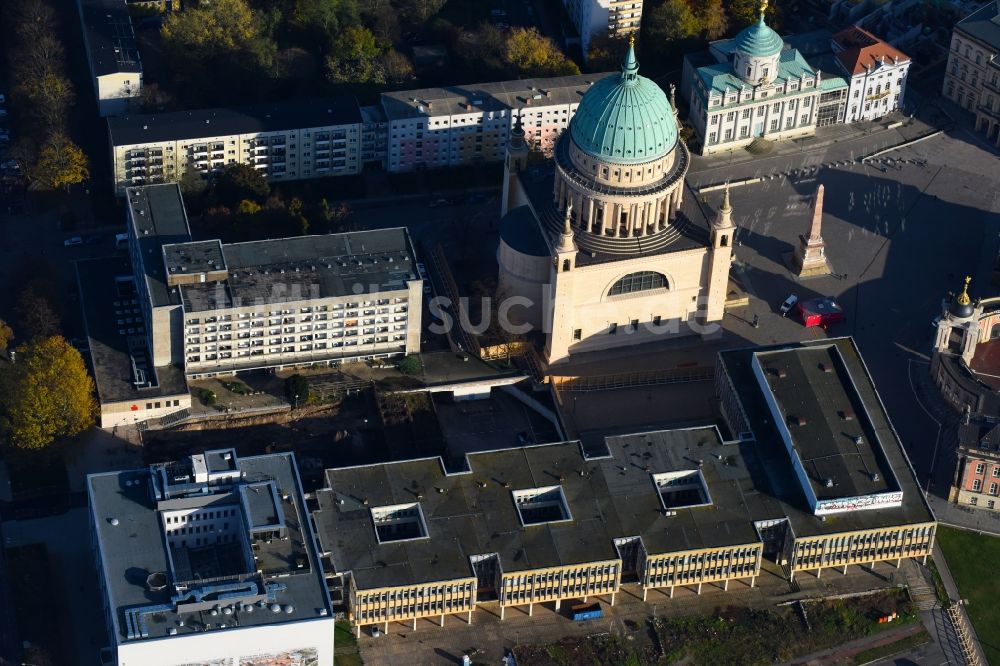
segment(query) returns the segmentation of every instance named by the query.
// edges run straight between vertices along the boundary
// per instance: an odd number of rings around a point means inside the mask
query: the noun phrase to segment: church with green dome
[[[693,54],[685,58],[681,90],[689,103],[689,120],[696,132],[697,149],[703,155],[734,150],[758,142],[765,151],[768,143],[814,135],[817,127],[843,121],[847,82],[839,76],[826,77],[808,62],[799,51],[789,46],[767,23],[765,18],[766,2],[761,7],[759,19],[739,32],[735,38],[713,42],[707,54]]]
[[[529,160],[529,149],[519,118],[508,141],[502,199],[498,285],[500,299],[517,299],[517,306],[505,310],[511,322],[544,333],[546,360],[550,364],[561,363],[581,354],[684,335],[709,335],[719,329],[727,290],[733,228],[729,211],[710,224],[686,189],[685,178],[691,156],[680,136],[675,104],[656,83],[640,74],[634,44],[630,43],[619,73],[597,80],[583,95],[567,129],[559,136],[551,160]]]

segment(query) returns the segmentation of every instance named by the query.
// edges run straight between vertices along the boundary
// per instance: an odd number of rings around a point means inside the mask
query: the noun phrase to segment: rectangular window
[[[659,326],[661,322],[661,316],[658,315],[653,317],[653,324],[657,326]]]
[[[989,490],[989,494],[992,495],[996,496],[998,493],[998,484],[994,482],[990,484]]]
[[[576,340],[581,340],[582,338],[582,329],[575,329],[573,335],[573,339]]]
[[[984,474],[985,470],[985,463],[980,462],[976,464],[976,469],[975,473],[978,475]]]
[[[638,330],[639,320],[637,319],[632,319],[630,323],[630,327],[632,331],[636,331]]]
[[[973,491],[980,491],[982,487],[982,483],[981,480],[977,479],[973,481],[973,485],[972,487]]]
[[[609,330],[609,334],[612,335],[616,335],[618,327],[617,323],[614,323],[610,325]]]

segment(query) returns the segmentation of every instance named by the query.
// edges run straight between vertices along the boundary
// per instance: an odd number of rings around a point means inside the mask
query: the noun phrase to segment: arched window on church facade
[[[643,271],[626,275],[613,284],[608,294],[610,296],[616,296],[638,292],[669,288],[666,276],[657,272]]]

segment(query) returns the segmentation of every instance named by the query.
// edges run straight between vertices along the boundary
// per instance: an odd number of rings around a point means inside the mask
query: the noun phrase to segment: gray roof
[[[462,85],[382,93],[381,104],[389,120],[468,113],[467,104],[471,104],[475,111],[496,111],[526,108],[533,106],[566,105],[579,103],[582,96],[593,83],[610,74],[608,73],[591,74]]]
[[[193,274],[210,272],[225,269],[225,259],[220,240],[206,240],[188,242],[176,244],[164,244],[163,249],[164,263],[169,274],[184,273]]]
[[[209,138],[224,135],[250,134],[342,125],[361,124],[362,118],[357,102],[353,97],[330,97],[326,98],[297,100],[228,108],[213,108],[164,113],[127,115],[107,119],[112,146],[122,146],[188,139]]]
[[[233,486],[212,487],[211,494],[157,502],[153,498],[150,469],[96,474],[88,476],[88,490],[108,599],[115,624],[113,631],[119,642],[165,638],[171,630],[183,635],[203,630],[210,623],[216,632],[221,622],[230,627],[259,626],[329,617],[332,612],[322,569],[313,546],[314,541],[293,456],[289,453],[239,459],[240,471],[246,476],[242,482],[272,479],[289,499],[283,501],[289,540],[275,539],[270,543],[245,537],[254,543],[257,566],[265,572],[259,576],[252,571],[226,573],[221,580],[188,582],[192,591],[206,591],[204,609],[178,612],[174,576],[158,508],[173,508],[188,504],[206,507],[238,507]],[[249,612],[236,598],[227,599],[208,589],[214,584],[268,590],[261,598],[282,605],[280,614],[260,606]],[[166,589],[156,590],[147,585],[148,575],[166,573]],[[209,609],[216,604],[236,606],[233,613],[211,615]],[[220,545],[218,554],[230,556],[229,564],[234,564],[231,551]],[[145,635],[129,637],[129,631],[140,627]],[[192,549],[176,550],[181,554],[198,555]]]
[[[179,184],[162,184],[127,188],[127,199],[142,261],[142,275],[136,279],[144,279],[154,307],[180,304],[179,295],[166,284],[162,249],[164,245],[187,242],[192,240]]]
[[[315,236],[307,236],[221,245],[222,261],[228,269],[228,278],[222,281],[179,286],[186,312],[196,312],[225,307],[243,306],[370,293],[374,291],[405,290],[410,280],[418,279],[415,267],[416,262],[406,227]]]
[[[960,21],[955,25],[955,29],[972,37],[990,46],[997,51],[1000,51],[1000,9],[999,0],[993,0]]]
[[[757,488],[778,498],[797,538],[847,531],[930,522],[935,520],[918,484],[911,466],[856,346],[850,337],[796,344],[720,352],[719,358],[745,412],[755,437],[754,452],[761,465]],[[845,395],[850,392],[842,384],[849,383],[856,389],[856,398],[870,419],[869,430],[881,444],[886,466],[890,469],[903,496],[902,506],[832,514],[821,518],[814,515],[794,471],[792,461],[777,430],[764,394],[753,372],[754,354],[781,353],[780,359],[795,387],[780,392],[787,402],[794,399],[814,425],[806,435],[823,438],[818,447],[829,446],[836,436],[835,423],[842,419],[837,412],[844,409]],[[816,375],[824,373],[811,365],[830,353],[819,351],[835,346],[843,362],[843,368],[821,380]],[[856,483],[864,491],[863,480],[848,480],[852,470],[845,466],[837,472],[845,484]],[[796,441],[811,451],[814,444],[800,438]],[[845,461],[838,453],[833,458]],[[855,414],[863,412],[855,406]]]
[[[83,23],[86,34],[92,73],[95,77],[124,72],[142,72],[142,66],[130,16],[127,10],[124,0],[78,0]]]
[[[468,557],[497,552],[504,572],[618,559],[614,538],[640,535],[647,551],[654,554],[717,546],[758,543],[753,521],[781,516],[778,503],[753,489],[748,468],[741,456],[743,445],[723,443],[715,427],[702,427],[608,438],[604,458],[585,458],[578,441],[468,454],[469,472],[447,475],[439,458],[327,470],[327,488],[317,493],[320,510],[314,513],[321,546],[338,572],[351,572],[359,589],[424,583],[473,576]],[[701,470],[713,505],[676,509],[673,515],[665,515],[651,473]],[[419,501],[426,522],[428,538],[392,543],[378,543],[370,508]],[[560,485],[573,520],[522,526],[511,491]]]
[[[120,257],[104,257],[76,261],[76,272],[93,374],[100,403],[134,401],[138,404],[165,396],[174,396],[186,394],[188,390],[182,369],[172,365],[154,368],[146,347],[145,325],[132,278],[133,271],[127,260]],[[143,368],[152,385],[147,388],[138,388],[133,384],[132,357]]]

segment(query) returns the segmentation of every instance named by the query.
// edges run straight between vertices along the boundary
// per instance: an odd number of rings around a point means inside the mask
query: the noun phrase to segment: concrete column
[[[611,211],[610,220],[606,218],[605,221],[605,225],[611,224],[612,237],[618,238],[619,234],[619,230],[621,213],[622,208],[620,204],[614,203],[611,206]]]
[[[442,627],[444,626],[445,616],[445,614],[441,614],[440,619],[439,625]]]
[[[614,606],[615,598],[615,592],[612,592],[610,598],[610,605],[613,606]]]
[[[608,207],[602,203],[599,206],[601,217],[600,222],[596,224],[595,233],[599,235],[604,235],[607,224]],[[597,215],[595,210],[595,222]]]
[[[922,564],[925,565],[926,565],[927,561],[927,555],[925,554],[922,558]]]
[[[700,595],[702,591],[702,583],[699,582],[697,586],[697,594]]]
[[[843,567],[842,575],[845,575],[846,577],[848,567],[849,566],[845,564]]]
[[[587,198],[587,220],[586,229],[592,232],[594,223],[595,215],[595,204],[593,198]]]
[[[413,618],[412,623],[412,629],[415,631],[417,627],[417,618]]]
[[[648,589],[644,586],[643,585],[642,592],[642,600],[644,603],[647,599],[647,595]]]
[[[723,589],[724,591],[728,591],[728,589],[729,579],[725,579],[723,585]]]
[[[528,606],[528,614],[530,618],[533,614],[533,603],[529,603]]]
[[[755,576],[751,576],[750,585],[750,586],[752,589],[755,585]]]
[[[361,626],[356,624],[355,629],[355,633],[356,637],[360,638],[361,632]]]
[[[472,623],[472,610],[470,610],[468,611],[467,620],[467,624],[471,625]]]
[[[901,558],[897,558],[896,567],[898,570],[901,566]]]
[[[505,616],[505,608],[504,606],[500,606],[500,617],[501,621],[503,621]]]
[[[561,604],[561,599],[556,599],[555,604],[555,610],[558,611],[560,610]]]
[[[389,623],[387,620],[384,624],[383,634],[388,634],[388,629]]]
[[[816,572],[816,575],[817,579],[821,578],[822,567],[819,567]]]
[[[674,586],[670,586],[669,589],[669,598],[671,598],[671,600],[674,596]]]
[[[641,221],[640,208],[637,203],[632,203],[630,207],[629,225],[631,235],[635,235],[634,231],[641,229]]]
[[[794,577],[795,573],[794,570],[790,570],[789,579],[790,582],[794,582]]]

